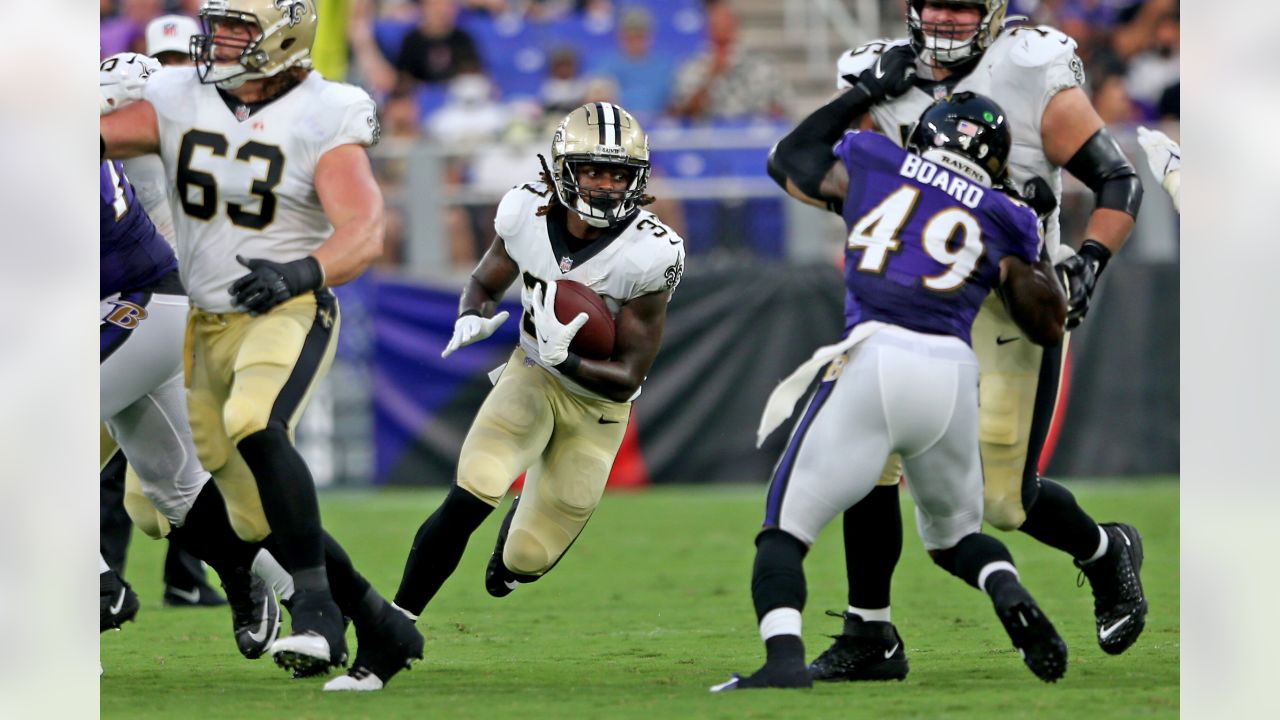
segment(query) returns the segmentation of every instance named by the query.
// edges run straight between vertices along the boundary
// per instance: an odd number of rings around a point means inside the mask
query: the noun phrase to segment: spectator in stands
[[[563,116],[581,105],[584,101],[587,80],[579,74],[579,63],[576,51],[570,47],[558,47],[551,52],[548,64],[548,76],[543,82],[539,93],[545,113],[552,116]]]
[[[483,65],[473,38],[457,25],[458,6],[456,0],[420,0],[420,24],[406,35],[393,66],[378,47],[374,31],[375,11],[373,0],[357,0],[353,4],[348,33],[349,42],[360,74],[375,97],[384,98],[393,93],[407,92],[418,82],[445,83],[461,73],[481,72]]]
[[[687,62],[678,72],[672,114],[693,120],[730,119],[764,116],[782,117],[786,109],[785,88],[782,77],[774,66],[757,55],[745,53],[739,43],[739,18],[726,0],[707,0],[706,15],[709,51]]]
[[[1179,82],[1180,72],[1179,50],[1180,46],[1180,29],[1179,16],[1176,11],[1162,14],[1157,20],[1149,46],[1130,60],[1127,76],[1127,87],[1130,95],[1146,110],[1149,117],[1156,118],[1156,110],[1166,90]]]
[[[670,100],[675,69],[668,57],[652,53],[653,38],[651,13],[641,7],[632,7],[624,13],[619,23],[618,44],[620,50],[607,56],[596,69],[595,74],[610,76],[617,82],[620,101],[645,127],[665,110]]]
[[[1138,119],[1139,114],[1127,90],[1125,78],[1118,74],[1107,74],[1092,80],[1093,91],[1092,102],[1098,114],[1107,125],[1132,123]]]
[[[100,53],[103,58],[122,52],[130,51],[145,53],[144,29],[147,23],[164,12],[163,0],[121,0],[120,5],[120,14],[109,18],[104,16],[100,23]],[[100,3],[100,11],[110,10],[110,3]]]

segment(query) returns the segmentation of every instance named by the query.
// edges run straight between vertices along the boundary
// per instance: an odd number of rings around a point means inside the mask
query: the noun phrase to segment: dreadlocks
[[[536,217],[543,217],[554,207],[561,204],[552,173],[544,156],[540,152],[538,156],[542,169],[539,176],[540,180],[547,186],[550,192],[550,198],[547,204],[539,207],[536,212]],[[635,202],[636,207],[643,207],[655,202],[655,198],[650,195],[641,195]]]

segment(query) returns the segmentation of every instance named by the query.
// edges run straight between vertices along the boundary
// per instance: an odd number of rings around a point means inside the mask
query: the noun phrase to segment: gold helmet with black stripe
[[[201,81],[227,89],[235,89],[248,80],[272,77],[291,67],[311,67],[310,54],[317,30],[318,20],[315,0],[203,0],[199,14],[204,33],[192,36],[190,53]],[[239,24],[249,26],[249,38],[240,31]]]
[[[606,102],[585,104],[569,113],[558,126],[553,137],[551,155],[551,175],[558,198],[565,207],[577,213],[589,224],[595,227],[609,227],[629,220],[639,208],[646,188],[650,169],[648,138],[636,119],[622,107]],[[621,165],[633,169],[633,176],[627,188],[621,192],[583,189],[577,181],[577,167],[584,164]]]

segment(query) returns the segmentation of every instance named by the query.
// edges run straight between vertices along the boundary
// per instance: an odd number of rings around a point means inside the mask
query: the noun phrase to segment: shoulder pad
[[[321,79],[316,97],[323,109],[309,114],[310,119],[318,125],[315,129],[316,139],[321,143],[320,154],[341,144],[356,144],[366,147],[376,146],[380,139],[381,129],[376,104],[365,90],[349,84]]]
[[[199,83],[195,67],[183,67],[167,66],[151,74],[142,90],[142,98],[152,104],[159,118],[173,118],[194,114],[197,94],[203,86]]]
[[[907,38],[892,39],[882,38],[865,43],[842,54],[837,61],[837,89],[847,89],[853,85],[844,79],[848,74],[856,76],[872,66],[877,58],[890,47],[908,44]]]
[[[1009,44],[1008,57],[1018,66],[1032,68],[1048,65],[1056,60],[1073,56],[1077,46],[1075,40],[1058,30],[1049,26],[1016,25],[1005,29],[997,40]]]
[[[536,208],[549,202],[551,196],[548,187],[539,181],[516,186],[507,192],[499,203],[494,221],[495,232],[506,241],[510,242],[516,239],[517,234]]]

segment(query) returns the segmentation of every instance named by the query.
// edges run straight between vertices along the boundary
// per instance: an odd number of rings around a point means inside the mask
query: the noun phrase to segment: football
[[[555,304],[556,318],[563,323],[568,323],[580,313],[586,313],[589,319],[573,338],[570,347],[570,351],[584,358],[597,360],[608,359],[612,355],[615,339],[615,327],[612,315],[602,297],[583,284],[572,280],[563,279],[557,281]]]

